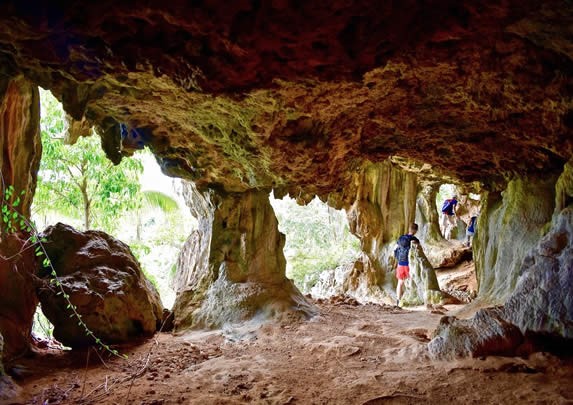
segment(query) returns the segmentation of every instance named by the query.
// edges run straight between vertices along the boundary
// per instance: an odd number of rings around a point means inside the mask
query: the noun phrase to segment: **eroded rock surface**
[[[2,334],[0,332],[0,404],[9,404],[19,402],[16,397],[20,394],[21,390],[14,382],[11,377],[6,374],[3,366],[2,357],[3,350],[4,346],[4,342]]]
[[[405,282],[405,291],[400,303],[404,305],[420,305],[424,304],[428,305],[441,303],[443,296],[439,286],[435,271],[433,267],[425,255],[422,247],[418,244],[412,244],[410,251],[409,263],[410,271],[410,276]]]
[[[215,195],[214,212],[208,207],[209,216],[199,221],[207,228],[201,234],[202,242],[193,244],[196,248],[205,249],[180,258],[178,265],[178,293],[174,307],[175,327],[180,330],[190,327],[215,327],[256,318],[260,320],[277,319],[287,315],[308,316],[314,313],[314,308],[285,276],[286,263],[283,252],[284,235],[279,232],[277,221],[266,191],[254,191],[246,193]],[[206,196],[197,195],[198,190],[193,190],[196,199],[204,199],[203,206],[210,207],[211,203],[207,201]]]
[[[158,157],[164,172],[197,181],[199,188],[223,188],[227,193],[265,187],[283,188],[292,194],[339,194],[352,185],[352,172],[368,161],[379,162],[395,154],[426,163],[443,172],[454,173],[465,182],[480,181],[493,187],[504,183],[508,174],[539,175],[557,171],[573,154],[570,71],[573,59],[569,26],[573,8],[567,0],[490,2],[469,0],[441,3],[417,0],[384,6],[375,1],[314,3],[266,2],[219,2],[151,1],[139,7],[108,0],[91,3],[41,4],[30,7],[18,0],[4,1],[0,8],[0,63],[6,70],[23,72],[35,82],[53,91],[76,121],[84,117],[100,129],[109,155],[116,162],[121,159],[120,122],[137,129]]]
[[[552,335],[573,340],[573,205],[562,210],[551,230],[526,257],[520,270],[521,275],[519,279],[515,290],[504,305],[504,311],[506,319],[516,325],[525,333],[529,334]]]
[[[510,181],[505,191],[500,193],[494,192],[485,193],[481,214],[478,219],[478,231],[474,239],[475,243],[473,249],[479,288],[479,295],[491,302],[503,303],[514,290],[519,276],[522,274],[522,266],[523,260],[530,250],[535,247],[551,222],[555,207],[555,188],[556,176],[547,176],[542,179],[517,179]]]
[[[87,326],[98,338],[107,343],[129,342],[135,339],[154,334],[160,325],[162,318],[162,305],[156,289],[144,276],[137,261],[128,246],[120,241],[100,231],[92,231],[80,232],[67,225],[59,223],[47,228],[42,235],[47,241],[44,245],[64,290]],[[46,283],[38,289],[42,310],[54,326],[54,337],[64,344],[73,347],[92,345],[94,341],[70,314],[67,301],[61,295],[57,295],[58,290],[54,283]],[[44,278],[51,279],[48,269],[44,268]]]
[[[16,235],[12,234],[4,237],[0,242],[0,300],[0,332],[4,337],[4,360],[10,360],[27,352],[31,342],[31,331],[33,318],[38,302],[35,291],[34,276],[38,268],[33,248],[30,243]]]
[[[451,318],[444,319],[435,333],[435,337],[429,344],[430,353],[439,358],[471,355],[504,354],[526,353],[532,350],[545,350],[558,351],[569,350],[573,337],[573,204],[555,214],[550,230],[527,255],[519,268],[515,287],[504,305],[496,309],[480,310],[473,318],[466,320],[459,320]],[[563,187],[563,179],[559,180],[557,188]],[[570,180],[568,169],[563,173]],[[525,202],[519,201],[518,206],[523,207]],[[512,186],[521,189],[522,184]],[[542,210],[541,218],[547,217]]]
[[[42,150],[40,135],[40,125],[39,94],[36,86],[21,75],[13,77],[7,77],[0,74],[0,165],[2,173],[2,190],[10,185],[14,187],[14,193],[8,202],[14,210],[29,218],[32,201],[35,189]],[[4,229],[5,223],[0,221],[0,229]],[[13,205],[17,199],[19,204]]]
[[[449,359],[457,357],[477,357],[491,355],[514,355],[519,345],[523,344],[524,338],[518,327],[504,319],[505,315],[502,308],[489,308],[481,309],[470,319],[458,319],[454,317],[443,317],[437,329],[434,333],[434,338],[428,345],[430,356],[441,359]]]

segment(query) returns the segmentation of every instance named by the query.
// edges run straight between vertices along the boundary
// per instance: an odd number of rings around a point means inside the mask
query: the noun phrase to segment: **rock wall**
[[[0,75],[0,164],[4,186],[13,185],[16,194],[11,199],[11,204],[19,196],[21,201],[15,209],[26,217],[30,217],[30,208],[35,190],[42,149],[39,131],[40,112],[39,107],[39,93],[37,87],[22,76],[7,78]],[[0,222],[0,229],[3,229],[4,224]],[[25,195],[20,195],[20,191],[25,191]]]
[[[479,288],[479,296],[493,303],[503,303],[515,288],[518,279],[521,274],[521,267],[523,259],[532,248],[536,245],[543,233],[547,232],[548,225],[551,221],[555,206],[555,187],[556,177],[551,176],[541,179],[521,178],[510,181],[503,192],[487,192],[483,194],[481,214],[478,218],[478,231],[474,239],[473,249]]]
[[[182,247],[181,251],[178,258],[176,274],[173,283],[173,287],[177,294],[181,293],[185,289],[192,285],[197,289],[206,290],[209,284],[213,281],[209,276],[209,272],[201,270],[208,268],[212,234],[212,228],[215,208],[211,201],[211,195],[207,192],[203,193],[197,190],[195,186],[192,182],[183,181],[182,186],[184,199],[192,214],[198,220],[198,228],[192,232]],[[189,308],[178,307],[177,312],[181,314],[187,311]]]
[[[2,177],[2,190],[9,185],[14,186],[14,194],[8,199],[2,191],[2,204],[28,218],[35,189],[41,153],[41,145],[39,133],[39,96],[37,88],[21,76],[7,77],[0,75],[0,165]],[[0,220],[0,332],[4,337],[4,358],[9,360],[26,352],[29,348],[32,322],[37,303],[32,278],[37,268],[32,249],[24,249],[29,246],[26,242],[27,235],[23,232],[8,235],[6,223]],[[11,221],[17,230],[21,228],[12,217]]]
[[[3,337],[0,332],[0,404],[11,404],[20,402],[16,397],[20,394],[21,390],[18,386],[16,386],[10,376],[6,375],[3,365],[2,360],[2,355],[4,343]]]
[[[439,218],[435,203],[439,188],[439,184],[427,184],[425,185],[421,185],[418,194],[416,201],[416,212],[415,221],[419,226],[417,237],[426,244],[431,243],[436,244],[442,242],[443,240],[439,225],[440,218]]]
[[[278,224],[266,191],[252,191],[244,193],[213,195],[214,215],[199,220],[205,228],[202,234],[209,243],[195,243],[195,249],[209,249],[181,257],[178,268],[178,292],[174,307],[175,327],[180,330],[191,327],[220,327],[225,324],[244,321],[256,318],[261,320],[275,318],[294,313],[300,316],[310,316],[315,310],[285,276],[286,261],[283,254],[284,236],[278,230]],[[210,206],[205,196],[197,196],[196,189],[191,194],[206,206]],[[209,254],[206,267],[204,258]],[[210,221],[210,232],[207,227]]]
[[[407,232],[408,224],[414,221],[416,208],[417,180],[416,174],[404,171],[389,161],[375,164],[369,164],[354,176],[354,187],[356,191],[354,202],[347,210],[350,232],[361,240],[361,256],[351,265],[328,271],[322,275],[312,290],[313,297],[327,297],[333,294],[350,296],[361,302],[393,302],[396,279],[388,276],[395,268],[393,252],[397,238]]]
[[[35,291],[34,275],[38,268],[34,251],[26,241],[14,233],[3,237],[0,243],[0,254],[2,258],[0,262],[0,332],[4,337],[4,359],[9,361],[28,352],[31,341],[31,331],[33,318],[38,302]]]
[[[442,302],[443,296],[439,286],[436,274],[432,265],[427,258],[422,248],[419,244],[412,244],[410,251],[409,263],[410,271],[410,276],[405,282],[405,292],[401,299],[401,304],[407,306],[437,304]]]
[[[498,260],[509,266],[504,273],[499,263],[494,263],[495,269],[503,273],[487,278],[487,271],[481,274],[481,281],[485,276],[487,283],[499,283],[499,288],[479,292],[483,298],[500,298],[509,290],[509,296],[502,307],[479,310],[473,318],[459,320],[452,317],[443,318],[429,345],[430,354],[437,358],[449,358],[461,356],[479,356],[491,354],[522,355],[538,350],[551,351],[570,351],[573,334],[573,244],[573,180],[570,161],[552,191],[550,186],[551,180],[528,182],[524,179],[512,181],[502,197],[507,201],[497,201],[496,210],[490,211],[500,216],[500,211],[512,213],[505,219],[517,234],[514,241],[515,249],[510,257],[513,261]],[[537,231],[536,235],[538,239],[534,247],[518,260],[523,248],[517,244],[530,241],[534,236],[519,234],[528,230]],[[530,226],[526,223],[516,228],[517,224],[512,219],[517,209],[523,209],[526,215],[532,215]],[[497,240],[495,235],[488,241],[506,247],[511,241]],[[555,212],[548,212],[548,206],[553,206],[553,200],[547,201],[555,192],[556,196]],[[494,217],[485,226],[498,223],[499,219]],[[540,239],[540,232],[547,229],[547,233]],[[551,222],[545,227],[543,221],[549,218]],[[537,216],[533,215],[534,207],[538,207]],[[526,196],[537,200],[525,201]],[[489,198],[486,205],[491,209]]]

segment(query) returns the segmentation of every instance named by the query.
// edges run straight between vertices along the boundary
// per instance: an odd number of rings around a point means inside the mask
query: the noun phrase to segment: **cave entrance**
[[[182,194],[182,180],[164,176],[150,151],[143,150],[123,159],[120,165],[114,166],[106,157],[101,147],[99,137],[92,127],[75,137],[61,104],[49,91],[40,89],[41,116],[40,124],[43,149],[37,185],[32,207],[32,218],[39,232],[59,222],[68,224],[80,231],[99,230],[127,244],[138,261],[145,276],[156,287],[164,307],[171,308],[175,299],[175,293],[172,285],[178,254],[186,238],[198,224],[186,206]],[[50,338],[53,327],[38,308],[35,318],[34,331],[40,336]]]
[[[354,261],[360,252],[360,241],[350,233],[346,213],[342,210],[336,210],[316,197],[306,205],[298,205],[296,200],[287,196],[277,200],[271,192],[270,201],[278,221],[279,230],[286,235],[284,254],[287,261],[286,274],[304,294],[309,294],[323,272],[332,271],[339,266]]]
[[[430,241],[428,248],[430,259],[434,265],[441,290],[453,296],[463,302],[467,303],[477,296],[477,281],[475,269],[475,263],[473,259],[474,237],[477,231],[477,221],[481,208],[481,198],[479,194],[467,192],[468,186],[445,183],[440,185],[435,199],[436,209],[438,213],[441,236],[445,238],[442,242]],[[457,205],[455,211],[455,221],[453,225],[444,220],[445,215],[441,211],[447,200],[451,199],[455,196],[457,200]],[[447,225],[451,229],[446,229]]]

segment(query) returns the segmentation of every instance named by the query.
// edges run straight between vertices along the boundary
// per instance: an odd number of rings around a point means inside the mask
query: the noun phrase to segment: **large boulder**
[[[0,254],[2,258],[0,262],[0,332],[4,337],[4,359],[8,361],[15,357],[26,353],[29,349],[31,341],[31,331],[34,314],[38,304],[33,281],[33,276],[37,269],[37,265],[33,249],[25,239],[21,239],[16,233],[4,237],[0,242]]]
[[[41,236],[46,239],[45,247],[63,289],[89,329],[99,338],[106,343],[115,343],[126,342],[140,337],[152,335],[160,325],[162,317],[162,305],[157,290],[145,277],[140,268],[139,264],[126,244],[100,231],[92,231],[80,232],[67,225],[59,223],[47,228]],[[94,344],[93,340],[71,315],[68,303],[53,283],[46,283],[37,290],[43,312],[54,326],[54,337],[66,345],[76,347]],[[44,269],[43,278],[52,278],[49,269]]]
[[[478,310],[473,318],[467,319],[458,319],[447,315],[441,319],[433,338],[427,346],[432,357],[442,359],[450,359],[458,357],[478,357],[488,355],[513,355],[523,340],[523,335],[517,327],[504,319],[504,313],[503,308],[489,308]]]

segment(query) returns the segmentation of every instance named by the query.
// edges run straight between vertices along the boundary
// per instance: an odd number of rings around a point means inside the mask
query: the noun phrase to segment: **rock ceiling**
[[[238,192],[253,188],[273,188],[293,194],[340,194],[351,184],[351,175],[367,161],[375,162],[397,155],[411,162],[427,163],[436,172],[446,173],[466,182],[479,181],[488,188],[515,174],[536,176],[558,169],[573,156],[573,4],[569,1],[470,1],[452,0],[360,1],[336,0],[327,2],[294,0],[252,1],[159,1],[35,2],[14,0],[0,2],[0,74],[22,72],[36,83],[53,91],[76,121],[84,117],[99,128],[107,154],[116,162],[121,158],[119,123],[133,129],[155,153],[165,173],[194,180],[199,187]]]

